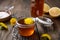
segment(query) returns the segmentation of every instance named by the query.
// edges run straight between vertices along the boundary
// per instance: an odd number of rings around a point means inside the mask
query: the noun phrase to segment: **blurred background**
[[[11,11],[12,14],[16,14],[16,17],[21,17],[19,16],[29,17],[31,16],[30,11],[30,6],[31,0],[0,0],[0,10],[3,10],[7,8],[5,7],[14,6],[14,9],[12,10]],[[60,9],[60,0],[45,0],[45,4],[46,3],[51,7],[59,7]],[[53,34],[51,35],[55,37],[55,39],[53,40],[57,40],[58,39],[58,35],[57,37],[58,34]],[[59,28],[59,24],[57,24],[59,22],[56,22],[57,25]],[[8,40],[9,40],[9,39],[8,38]],[[18,16],[17,16],[17,15],[18,15]]]
[[[13,6],[16,7],[12,10],[11,11],[12,13],[16,13],[17,14],[18,12],[18,15],[23,15],[23,14],[28,16],[26,17],[30,16],[30,6],[31,0],[0,0],[0,10],[7,9],[5,8],[9,6]],[[45,3],[49,4],[50,7],[54,7],[55,6],[60,7],[59,3],[60,5],[60,0],[44,0],[45,2]],[[29,14],[26,14],[27,13]]]

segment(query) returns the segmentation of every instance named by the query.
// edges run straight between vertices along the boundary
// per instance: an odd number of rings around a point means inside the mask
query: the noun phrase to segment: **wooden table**
[[[25,17],[30,17],[31,15],[30,16],[30,11],[29,10],[30,6],[29,3],[30,5],[30,0],[29,1],[27,0],[14,0],[16,1],[12,0],[0,0],[0,9],[5,9],[5,7],[10,5],[14,5],[16,7],[12,10],[11,11],[13,15],[13,13],[17,15],[14,16],[18,17],[22,17],[23,14],[24,16]],[[41,26],[40,27],[38,23],[35,29],[35,32],[32,36],[28,37],[23,37],[21,36],[17,37],[17,40],[40,40],[41,33],[44,33],[44,31],[42,27]],[[50,18],[52,19],[54,23],[53,27],[54,27],[56,32],[50,33],[49,32],[50,36],[51,34],[52,40],[60,40],[59,37],[60,39],[60,32],[59,34],[60,28],[60,20],[59,22],[60,18],[60,17],[56,18]],[[8,26],[8,31],[4,30],[0,30],[0,40],[16,40],[14,39],[13,39],[12,32],[12,28],[13,28],[10,24],[9,22],[5,24],[9,25]],[[55,6],[60,7],[60,0],[45,0],[45,2],[49,4],[51,7]],[[13,2],[14,2],[14,3],[13,4]]]

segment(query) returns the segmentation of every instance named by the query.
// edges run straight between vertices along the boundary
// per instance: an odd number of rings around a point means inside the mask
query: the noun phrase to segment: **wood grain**
[[[24,16],[24,17],[30,17],[31,15],[30,15],[30,5],[29,4],[30,4],[30,0],[0,0],[0,8],[2,10],[2,9],[5,9],[5,7],[10,5],[14,5],[15,7],[13,10],[11,10],[12,15],[14,13],[16,14],[16,17],[21,17],[21,16]],[[2,31],[0,30],[0,40],[12,40],[13,37],[12,37],[12,26],[10,25],[10,23],[7,23],[9,29],[8,29],[8,31],[6,31],[4,30]],[[55,28],[56,29],[56,33],[50,33],[51,36],[52,36],[52,40],[58,40],[59,37],[59,34],[60,34],[59,31],[60,31],[60,17],[59,18],[52,18],[53,22],[54,22]],[[56,7],[60,7],[60,0],[45,0],[46,3],[48,3],[50,5],[50,7],[53,7],[56,6]],[[35,38],[35,35],[29,38],[29,40],[31,40],[32,39],[32,40],[39,40],[39,39],[37,39],[37,35],[36,38]],[[45,31],[40,26],[37,27],[38,28],[39,32],[45,33],[41,31]],[[27,38],[26,39],[23,39],[23,40],[28,40]],[[35,38],[35,39],[32,39],[32,38]],[[22,40],[22,39],[19,39],[19,40]],[[23,37],[24,38],[24,37]]]

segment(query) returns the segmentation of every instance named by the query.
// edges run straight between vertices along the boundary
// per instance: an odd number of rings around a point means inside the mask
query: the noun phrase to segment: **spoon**
[[[8,8],[7,6],[5,11],[9,11],[13,9],[15,7],[13,6],[9,6]]]
[[[37,22],[47,25],[52,25],[53,23],[51,19],[47,18],[44,18],[47,20],[45,21],[37,17],[32,19],[35,21],[39,21]]]

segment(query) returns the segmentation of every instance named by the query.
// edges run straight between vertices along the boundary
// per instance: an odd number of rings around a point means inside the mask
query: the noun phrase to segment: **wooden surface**
[[[29,1],[27,0],[0,0],[0,7],[1,11],[3,9],[5,9],[5,7],[10,5],[14,5],[15,7],[12,11],[11,9],[12,14],[15,13],[16,15],[14,16],[18,17],[22,17],[22,16],[26,17],[30,17],[30,11],[29,10],[30,6],[29,3],[30,5],[30,0]],[[3,30],[1,31],[0,29],[0,40],[13,40],[12,31],[12,26],[8,23],[10,22],[6,23],[7,24],[9,29],[8,30],[8,31]],[[58,18],[56,18],[52,19],[54,23],[54,24],[53,28],[54,26],[56,31],[55,33],[48,33],[51,35],[52,39],[53,40],[60,40],[59,37],[60,32],[59,34],[60,28],[60,17]],[[16,40],[23,40],[21,39],[25,40],[29,40],[27,39],[32,40],[40,40],[40,33],[44,33],[44,30],[40,27],[42,26],[38,26],[40,24],[37,24],[37,29],[36,30],[34,34],[35,35],[31,35],[33,36],[27,38],[25,37],[21,37],[21,35],[19,39]],[[47,2],[51,7],[55,6],[60,7],[60,0],[45,0],[46,4]],[[14,3],[13,4],[13,2],[14,2]],[[39,32],[38,33],[38,31],[39,31]]]

